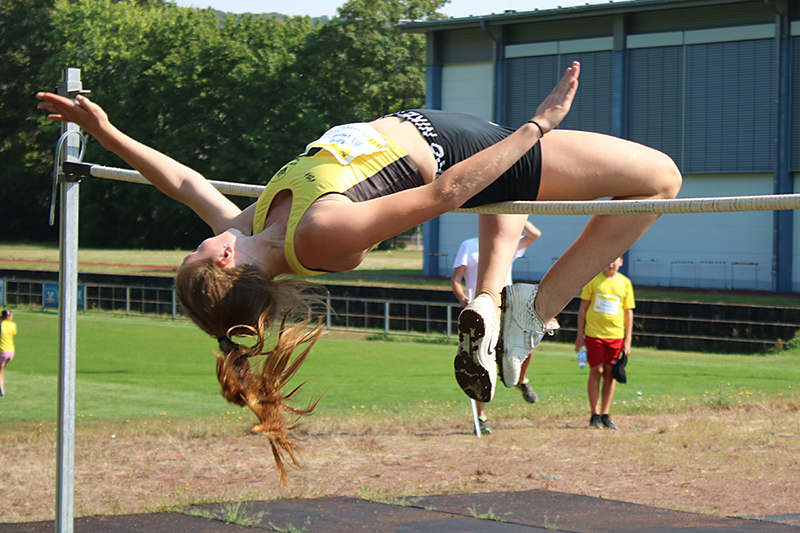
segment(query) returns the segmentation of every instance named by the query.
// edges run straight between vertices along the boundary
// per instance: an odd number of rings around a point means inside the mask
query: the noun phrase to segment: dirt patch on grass
[[[795,405],[783,406],[756,406],[719,411],[706,408],[681,414],[616,416],[618,431],[586,429],[587,420],[569,418],[495,422],[493,435],[477,438],[466,421],[454,426],[445,421],[428,421],[400,427],[386,425],[322,427],[309,422],[304,437],[304,468],[290,470],[289,487],[282,490],[263,436],[249,435],[245,426],[234,427],[106,428],[79,428],[75,456],[75,516],[139,513],[194,503],[248,499],[307,498],[326,496],[353,496],[391,502],[399,497],[432,494],[544,489],[626,501],[652,506],[725,516],[799,513],[796,495],[800,492],[800,414]],[[4,504],[0,522],[49,520],[54,518],[55,484],[55,430],[38,424],[4,431],[0,439],[3,461],[0,483]]]

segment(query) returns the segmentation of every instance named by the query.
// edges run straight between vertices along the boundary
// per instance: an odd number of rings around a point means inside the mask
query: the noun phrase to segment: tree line
[[[89,98],[103,106],[114,124],[132,137],[154,147],[211,179],[264,185],[273,173],[331,125],[369,120],[401,109],[423,107],[425,83],[425,37],[401,33],[396,27],[401,19],[442,18],[438,11],[448,0],[350,0],[339,8],[339,16],[320,24],[308,17],[220,16],[215,11],[181,7],[163,0],[4,0],[0,5],[0,208],[2,215],[2,242],[57,242],[59,229],[48,226],[54,152],[60,125],[46,122],[33,97],[38,90],[53,90],[64,67],[80,68],[83,87],[91,91]],[[192,248],[211,232],[191,211],[149,187],[87,178],[80,190],[80,243],[81,247],[147,249]],[[89,139],[84,162],[120,167],[126,164]]]

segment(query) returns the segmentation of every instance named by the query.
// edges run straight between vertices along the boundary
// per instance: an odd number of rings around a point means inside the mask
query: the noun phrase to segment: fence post
[[[328,294],[326,300],[326,329],[330,330],[331,328],[332,321],[331,312],[331,298],[330,294]]]
[[[388,336],[390,328],[390,307],[389,309],[390,304],[388,300],[384,301],[384,331]]]
[[[430,305],[426,304],[425,308],[426,316],[425,325],[426,323],[426,333],[430,333],[431,329],[430,324]]]
[[[452,318],[451,314],[452,306],[448,305],[447,307],[446,318],[446,335],[448,339],[451,337],[451,326]]]

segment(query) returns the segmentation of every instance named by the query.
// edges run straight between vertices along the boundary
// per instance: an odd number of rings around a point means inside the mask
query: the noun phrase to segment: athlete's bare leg
[[[542,153],[542,174],[538,200],[589,200],[607,197],[618,199],[647,199],[674,198],[680,189],[681,175],[673,161],[665,154],[641,145],[610,136],[566,130],[553,130],[541,141]],[[555,317],[589,281],[611,262],[629,249],[657,219],[658,215],[613,215],[593,216],[577,239],[557,261],[542,279],[536,299],[536,310],[544,323]]]
[[[490,295],[498,308],[498,313],[500,304],[500,293],[505,285],[508,274],[523,230],[528,217],[524,215],[479,215],[479,256],[476,294],[484,293]]]

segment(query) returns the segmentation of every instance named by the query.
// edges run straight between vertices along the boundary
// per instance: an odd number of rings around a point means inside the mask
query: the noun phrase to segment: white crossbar
[[[663,214],[759,211],[792,210],[800,208],[800,194],[783,194],[776,195],[696,198],[661,200],[606,200],[584,201],[530,201],[502,202],[474,208],[457,209],[453,212],[489,214],[567,215]],[[92,165],[90,171],[92,176],[104,179],[149,184],[142,175],[135,171]],[[238,196],[258,198],[265,186],[208,180],[223,194]]]
[[[91,165],[90,172],[93,177],[111,180],[151,185],[141,174],[135,171],[102,166],[98,165]],[[263,190],[264,186],[209,180],[210,183],[222,193],[228,195],[247,197],[258,198]]]

